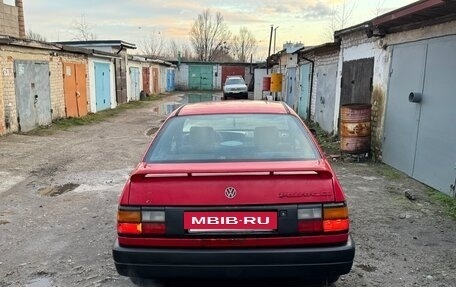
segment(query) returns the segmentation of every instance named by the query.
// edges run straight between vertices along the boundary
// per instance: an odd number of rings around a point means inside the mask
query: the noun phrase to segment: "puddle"
[[[183,103],[193,103],[206,102],[217,101],[221,101],[221,97],[213,94],[187,94],[183,99]]]
[[[28,287],[48,287],[52,286],[52,281],[50,278],[46,277],[40,277],[42,278],[38,278],[28,281],[25,286]]]
[[[160,115],[167,115],[171,113],[176,109],[180,107],[182,104],[183,103],[175,102],[168,102],[163,104],[159,107],[159,111],[158,111]]]
[[[45,196],[55,197],[65,193],[73,190],[80,186],[78,185],[80,184],[68,183],[67,184],[55,187],[48,187],[42,188],[38,191],[40,195]]]
[[[219,95],[208,93],[207,94],[203,93],[194,93],[190,94],[187,94],[181,97],[183,98],[178,102],[167,102],[161,105],[160,106],[155,112],[157,112],[161,115],[168,115],[178,108],[184,104],[188,104],[195,103],[204,102],[221,101],[222,97]],[[148,132],[148,136],[154,133],[149,134]]]

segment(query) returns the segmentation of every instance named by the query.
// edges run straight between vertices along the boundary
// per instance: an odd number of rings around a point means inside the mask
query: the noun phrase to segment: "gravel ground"
[[[36,287],[59,286],[134,286],[128,279],[116,274],[111,255],[111,249],[115,234],[115,220],[118,196],[129,173],[141,157],[151,138],[149,130],[158,128],[164,117],[160,111],[167,108],[166,101],[174,102],[180,98],[175,95],[159,101],[149,103],[141,109],[128,110],[101,123],[78,127],[44,136],[11,135],[0,138],[0,286],[21,286]],[[381,164],[334,162],[334,166],[347,195],[351,214],[353,236],[356,242],[357,252],[352,272],[339,280],[334,286],[341,287],[378,286],[456,286],[456,223],[443,214],[441,206],[428,198],[425,186]],[[273,282],[183,282],[173,284],[179,286],[307,286],[305,284]],[[404,196],[405,191],[411,191],[417,198],[413,202]]]

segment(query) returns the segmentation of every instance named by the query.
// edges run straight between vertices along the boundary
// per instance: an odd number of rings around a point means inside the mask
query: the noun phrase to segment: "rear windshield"
[[[240,85],[245,84],[245,81],[243,79],[235,78],[230,78],[232,79],[227,79],[225,85]]]
[[[146,162],[154,163],[205,162],[246,161],[280,161],[313,160],[319,157],[316,149],[308,134],[298,119],[291,115],[261,114],[245,114],[231,115],[222,114],[215,115],[182,116],[171,118],[157,136],[146,156]]]

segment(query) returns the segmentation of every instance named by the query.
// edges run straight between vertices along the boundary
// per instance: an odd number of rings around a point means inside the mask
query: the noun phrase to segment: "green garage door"
[[[211,65],[190,65],[189,68],[189,89],[194,90],[212,90],[213,88],[213,66]]]

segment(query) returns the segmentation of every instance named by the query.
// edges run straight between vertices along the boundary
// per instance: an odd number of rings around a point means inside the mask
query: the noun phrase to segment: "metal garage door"
[[[64,87],[65,105],[66,117],[79,117],[87,115],[88,111],[87,94],[86,69],[86,64],[67,63],[63,63]]]
[[[213,66],[211,65],[193,65],[189,66],[189,88],[192,90],[212,90],[213,88]]]
[[[52,120],[50,92],[50,81],[49,66],[48,62],[34,61],[20,61],[14,61],[15,69],[15,77],[16,95],[18,118],[19,130],[23,132],[29,131],[40,125],[45,125],[50,124]]]
[[[385,139],[383,151],[384,161],[424,183],[447,194],[454,194],[454,186],[456,179],[456,124],[456,96],[454,92],[456,88],[456,37],[446,37],[412,44],[396,46],[393,51],[393,59],[388,97],[387,112],[385,120]],[[418,103],[409,102],[409,92],[422,93],[422,101]]]
[[[315,119],[318,124],[326,131],[332,133],[334,130],[334,119],[335,101],[336,87],[337,67],[337,63],[333,64],[321,66],[316,67],[316,72],[318,84],[317,85],[317,90],[315,108]]]
[[[130,100],[132,101],[136,101],[140,99],[140,91],[140,72],[138,67],[131,67],[129,68],[130,82]]]
[[[311,63],[303,64],[300,68],[300,85],[301,89],[300,94],[298,105],[298,113],[301,118],[306,119],[308,118],[309,112],[310,93],[311,79]]]
[[[286,78],[287,76],[287,82],[286,87],[287,91],[286,98],[286,103],[295,110],[296,100],[296,68],[288,68]]]
[[[95,83],[96,91],[95,89],[96,97],[96,110],[99,111],[103,110],[110,109],[111,105],[111,99],[110,64],[106,63],[95,63]]]
[[[143,86],[142,88],[145,93],[149,95],[151,93],[150,82],[150,71],[149,67],[144,67],[143,66],[142,71]]]

